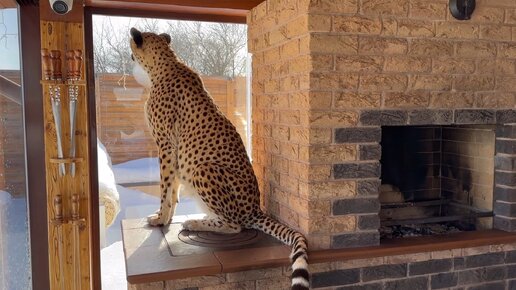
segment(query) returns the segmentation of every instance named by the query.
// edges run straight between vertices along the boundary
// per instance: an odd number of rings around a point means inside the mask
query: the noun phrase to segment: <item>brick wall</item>
[[[267,0],[253,9],[248,18],[249,30],[249,49],[253,56],[253,156],[266,211],[307,235],[311,249],[352,247],[378,244],[378,190],[381,169],[379,161],[381,126],[394,125],[499,124],[516,123],[516,2],[504,0],[478,0],[472,19],[468,21],[457,21],[449,14],[447,1],[397,0],[390,1],[372,0],[312,0],[292,1]],[[501,170],[498,192],[513,191],[514,170]],[[512,215],[497,219],[497,228],[516,229],[516,220]],[[507,202],[499,203],[506,213],[513,205]],[[498,157],[507,166],[506,155]]]
[[[336,261],[328,263],[313,263],[309,265],[311,274],[311,289],[368,290],[398,290],[412,289],[417,290],[436,289],[494,290],[516,289],[516,244],[507,244],[459,249],[365,259],[342,261]],[[128,290],[199,290],[218,289],[231,290],[235,289],[258,290],[281,290],[288,289],[290,284],[290,271],[288,267],[271,268],[216,275],[164,281],[142,284],[129,285]]]

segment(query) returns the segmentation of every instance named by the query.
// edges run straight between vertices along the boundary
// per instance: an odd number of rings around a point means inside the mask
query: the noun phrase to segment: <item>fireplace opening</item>
[[[388,126],[382,127],[381,185],[379,195],[381,207],[379,215],[381,223],[380,234],[382,238],[395,238],[411,236],[433,235],[492,228],[495,140],[495,127],[486,125],[452,126]]]

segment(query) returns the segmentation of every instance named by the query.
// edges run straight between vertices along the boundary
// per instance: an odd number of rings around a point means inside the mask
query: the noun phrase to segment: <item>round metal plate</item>
[[[253,244],[257,242],[261,239],[256,230],[244,230],[237,234],[226,234],[210,232],[197,232],[182,230],[178,235],[178,239],[187,244],[196,246],[214,248],[227,248],[240,247],[246,245]]]

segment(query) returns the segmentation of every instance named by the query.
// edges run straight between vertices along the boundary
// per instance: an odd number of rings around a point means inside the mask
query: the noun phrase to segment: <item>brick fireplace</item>
[[[312,249],[332,249],[378,245],[380,241],[380,227],[385,217],[380,201],[380,185],[386,182],[403,189],[404,201],[414,201],[416,191],[423,195],[415,200],[450,200],[463,206],[462,215],[469,215],[472,208],[494,217],[469,219],[473,229],[493,228],[508,231],[516,231],[516,170],[515,166],[516,118],[516,2],[503,0],[477,1],[477,8],[470,21],[457,21],[449,14],[448,1],[395,0],[287,1],[269,0],[256,7],[248,18],[249,30],[249,49],[253,56],[253,156],[266,211],[305,234]],[[425,145],[438,144],[438,148],[426,148],[440,163],[431,162],[432,171],[415,166],[393,180],[389,173],[407,155],[389,151],[388,133],[402,145],[411,143],[410,136],[397,133],[411,128],[441,134]],[[443,211],[441,204],[426,209]],[[449,215],[457,214],[457,209],[447,209]],[[416,182],[420,188],[408,188]],[[416,170],[426,170],[418,175]]]

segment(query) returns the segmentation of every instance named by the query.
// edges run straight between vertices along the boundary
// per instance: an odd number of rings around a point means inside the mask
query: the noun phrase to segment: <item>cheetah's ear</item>
[[[136,29],[137,28],[133,28],[135,27],[131,28],[130,33],[135,43],[138,48],[142,48],[141,47],[143,43],[143,38],[141,32]]]
[[[169,45],[171,42],[171,37],[170,35],[166,33],[163,33],[158,36],[160,36],[164,38],[165,38],[165,39]]]

